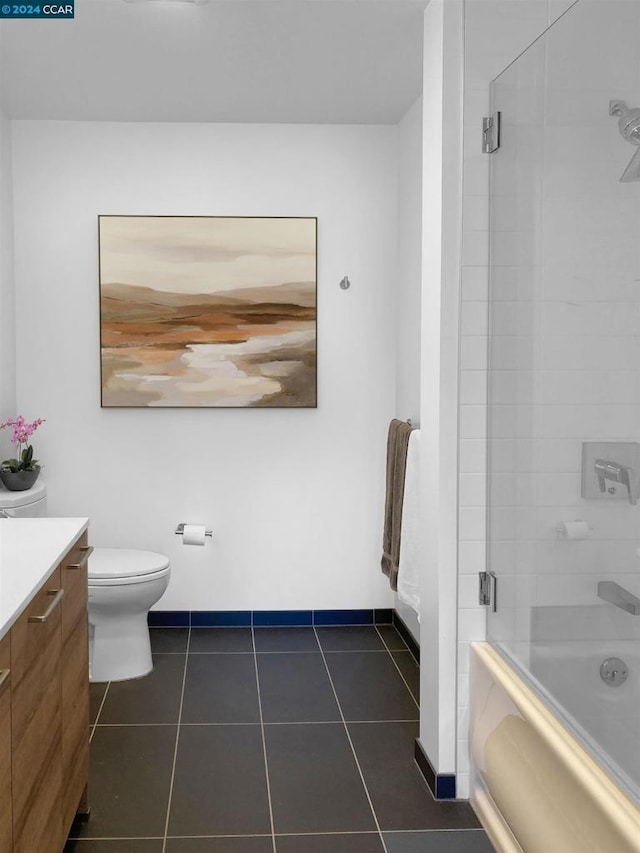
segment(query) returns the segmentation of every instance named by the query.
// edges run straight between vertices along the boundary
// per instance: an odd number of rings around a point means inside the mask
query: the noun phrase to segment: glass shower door
[[[581,0],[492,83],[492,110],[501,112],[501,148],[491,155],[487,565],[497,576],[497,612],[488,614],[488,639],[518,667],[628,791],[640,800],[640,617],[598,596],[598,583],[615,583],[631,596],[640,597],[640,505],[630,504],[625,487],[607,480],[604,492],[583,497],[583,443],[606,442],[611,456],[622,452],[619,445],[640,442],[640,181],[619,181],[637,149],[618,132],[618,116],[609,115],[610,100],[621,99],[630,108],[640,106],[640,2]],[[592,458],[585,476],[595,483]]]

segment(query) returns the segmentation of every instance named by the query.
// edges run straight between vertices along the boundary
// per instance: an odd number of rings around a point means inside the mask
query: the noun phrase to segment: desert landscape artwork
[[[317,218],[255,217],[99,216],[102,407],[316,407],[316,310]]]

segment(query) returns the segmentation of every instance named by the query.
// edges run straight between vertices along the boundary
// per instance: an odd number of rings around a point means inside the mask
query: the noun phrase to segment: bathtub
[[[532,675],[566,712],[568,723],[579,735],[588,749],[625,790],[636,805],[640,806],[640,641],[583,641],[577,642],[558,642],[536,643],[531,650],[530,667]],[[600,670],[603,663],[621,659],[627,667],[627,678],[616,687],[601,678]],[[609,664],[608,673],[617,665]]]
[[[568,730],[562,722],[488,643],[474,643],[471,654],[471,704],[470,708],[471,800],[496,849],[502,853],[635,853],[640,853],[640,808]],[[544,650],[540,649],[540,661],[544,660]],[[604,702],[612,698],[603,693]]]

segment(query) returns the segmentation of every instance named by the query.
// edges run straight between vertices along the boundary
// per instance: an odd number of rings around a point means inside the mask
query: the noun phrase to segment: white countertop
[[[55,569],[71,545],[88,528],[89,518],[20,518],[0,519],[0,639],[5,635],[30,599],[46,579]]]

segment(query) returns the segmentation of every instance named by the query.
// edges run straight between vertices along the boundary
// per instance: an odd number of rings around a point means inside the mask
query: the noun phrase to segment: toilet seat
[[[169,561],[166,556],[154,552],[137,550],[102,548],[95,548],[89,559],[88,568],[88,580],[89,586],[108,586],[150,582],[166,576],[170,571]]]

